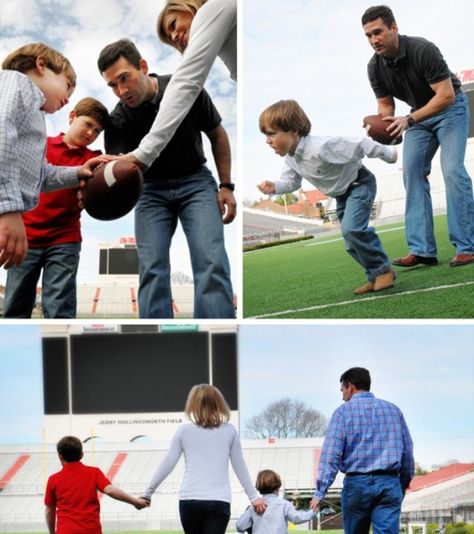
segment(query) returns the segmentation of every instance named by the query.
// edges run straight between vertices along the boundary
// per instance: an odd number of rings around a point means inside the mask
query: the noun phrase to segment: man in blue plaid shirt
[[[405,491],[414,475],[413,443],[401,410],[393,404],[376,398],[370,391],[371,380],[369,371],[363,368],[355,367],[345,372],[340,379],[344,404],[335,411],[330,421],[324,442],[319,463],[315,494],[311,502],[311,510],[317,510],[320,502],[333,482],[338,471],[346,473],[341,500],[345,534],[368,534],[372,523],[373,534],[398,534],[401,506]]]

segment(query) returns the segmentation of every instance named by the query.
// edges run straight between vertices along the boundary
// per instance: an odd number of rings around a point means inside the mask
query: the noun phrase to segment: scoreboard
[[[44,408],[48,442],[69,433],[75,434],[82,439],[93,434],[106,440],[130,441],[138,435],[145,435],[155,439],[168,440],[184,417],[183,411],[188,393],[194,384],[211,383],[220,389],[232,410],[234,424],[238,417],[237,331],[223,332],[210,330],[191,332],[87,333],[47,336],[42,338],[43,360]]]

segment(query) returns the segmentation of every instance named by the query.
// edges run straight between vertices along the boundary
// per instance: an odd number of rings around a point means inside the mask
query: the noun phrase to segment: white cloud
[[[242,325],[239,330],[240,414],[242,423],[265,408],[269,403],[285,396],[300,399],[329,417],[342,402],[339,386],[340,375],[347,369],[354,366],[362,366],[369,369],[372,377],[372,390],[376,396],[394,402],[402,409],[414,440],[416,459],[427,467],[454,457],[461,461],[473,461],[472,446],[474,435],[474,420],[471,407],[474,390],[473,380],[474,358],[466,356],[463,347],[471,346],[474,334],[469,325],[371,325],[337,324],[299,325],[293,323],[278,326],[270,325]]]
[[[35,0],[3,0],[0,4],[0,21],[2,29],[2,33],[6,32],[17,33],[37,30],[41,25],[41,16],[37,8]]]

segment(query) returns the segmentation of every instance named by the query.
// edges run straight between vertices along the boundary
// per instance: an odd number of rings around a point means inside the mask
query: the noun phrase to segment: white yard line
[[[257,319],[268,318],[297,313],[309,311],[325,309],[333,307],[351,305],[371,301],[421,293],[445,289],[474,285],[474,281],[461,283],[436,286],[422,289],[407,291],[396,293],[392,293],[388,295],[379,295],[358,299],[349,300],[333,303],[319,305],[295,309],[290,309],[277,312],[250,317],[247,319]]]

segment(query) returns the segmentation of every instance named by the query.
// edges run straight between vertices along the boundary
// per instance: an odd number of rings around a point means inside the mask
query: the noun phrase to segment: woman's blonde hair
[[[266,108],[260,115],[259,120],[259,127],[261,132],[265,134],[274,129],[278,129],[286,132],[293,131],[297,131],[300,136],[308,136],[311,130],[311,122],[303,110],[295,100],[281,100]]]
[[[220,424],[228,422],[230,418],[230,409],[224,397],[217,387],[207,384],[200,384],[192,387],[188,395],[185,408],[185,413],[188,418],[199,426],[206,428],[212,428],[220,426]]]
[[[44,59],[46,67],[58,74],[64,73],[73,88],[76,86],[76,74],[69,60],[62,54],[56,50],[40,42],[27,44],[10,53],[3,61],[2,66],[3,70],[14,70],[25,74],[30,70],[35,68],[37,60],[40,57]]]
[[[194,16],[198,10],[207,0],[167,0],[166,4],[160,13],[157,20],[157,33],[160,40],[165,43],[176,48],[175,44],[163,26],[163,20],[166,15],[171,12],[186,12],[190,13]]]

